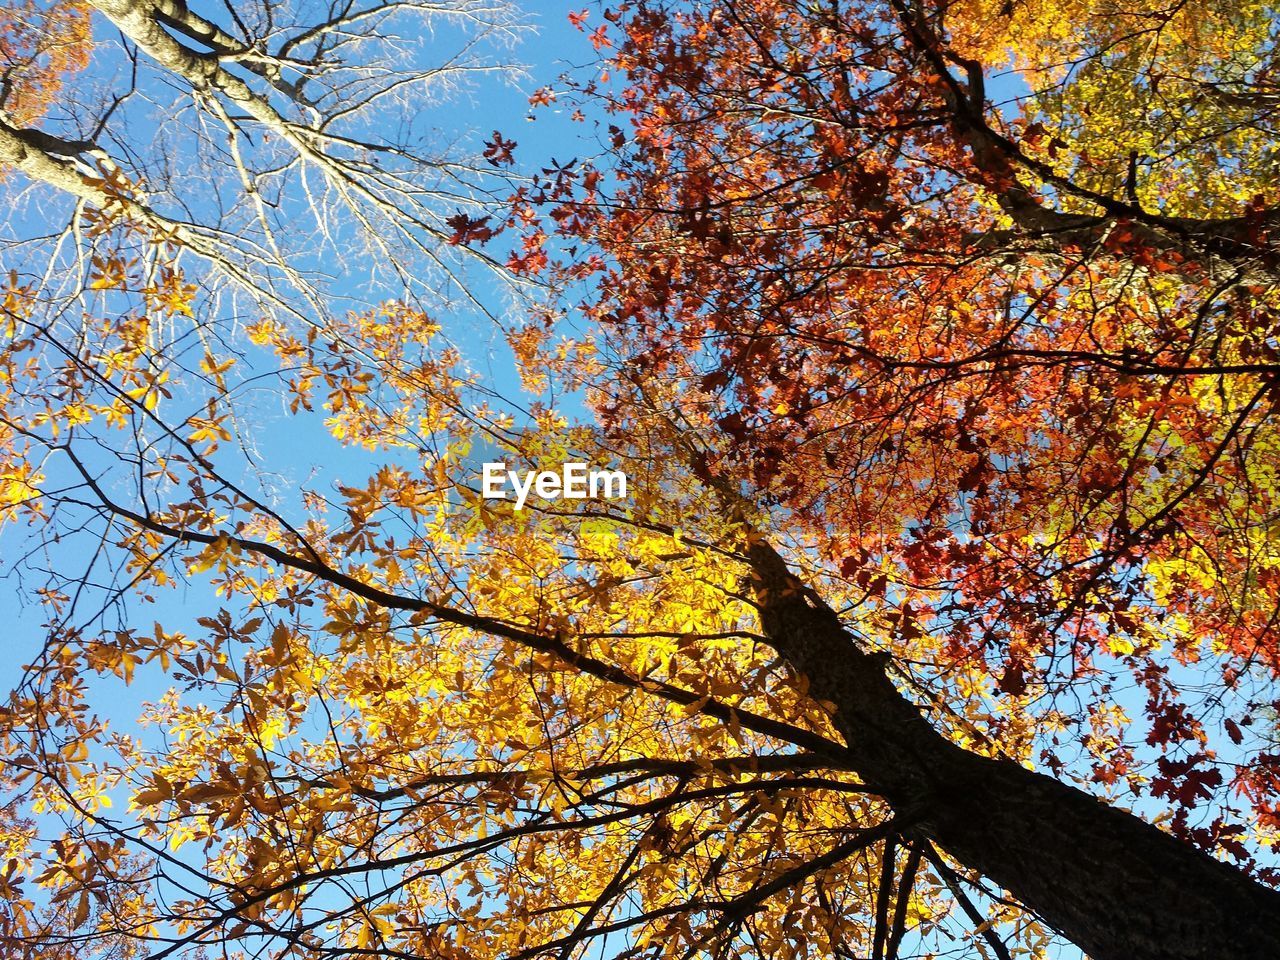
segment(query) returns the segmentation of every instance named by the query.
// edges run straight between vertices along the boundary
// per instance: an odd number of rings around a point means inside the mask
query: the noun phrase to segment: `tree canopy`
[[[548,166],[463,105],[520,79],[526,15],[498,0],[193,4],[173,0],[8,3],[0,40],[0,165],[7,199],[0,351],[0,542],[23,628],[0,721],[0,949],[23,958],[367,957],[462,960],[998,957],[1165,959],[1280,956],[1280,546],[1276,8],[1251,0],[640,2],[561,12],[580,36],[572,71],[528,97],[534,120],[567,145]],[[496,501],[481,496],[480,465],[492,460],[536,469],[583,461],[625,471],[627,499]]]

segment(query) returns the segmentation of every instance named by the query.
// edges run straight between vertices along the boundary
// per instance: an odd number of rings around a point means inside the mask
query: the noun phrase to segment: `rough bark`
[[[833,612],[792,576],[775,550],[760,542],[750,552],[765,632],[777,650],[809,680],[812,694],[835,705],[834,721],[846,742],[852,767],[916,825],[916,832],[1001,886],[1097,960],[1272,960],[1280,956],[1280,894],[1136,817],[1069,786],[1013,762],[971,754],[939,735],[885,675],[885,657],[861,650]]]

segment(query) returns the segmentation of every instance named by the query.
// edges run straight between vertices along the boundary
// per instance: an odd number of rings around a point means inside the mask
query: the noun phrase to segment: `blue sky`
[[[572,108],[556,104],[539,109],[532,120],[528,96],[541,86],[555,86],[563,71],[592,62],[597,55],[583,32],[570,25],[567,15],[588,5],[540,2],[525,7],[536,27],[515,50],[515,57],[527,66],[528,76],[515,85],[495,79],[481,81],[431,121],[467,132],[478,144],[496,130],[518,143],[516,155],[521,169],[535,169],[556,160],[562,163],[591,150],[592,122],[576,123],[571,119]],[[262,418],[256,423],[272,454],[271,470],[278,478],[278,492],[284,497],[303,484],[322,485],[339,472],[358,480],[376,459],[345,450],[323,428],[318,419],[287,419],[264,404]],[[520,391],[509,353],[497,329],[480,318],[461,314],[440,318],[470,364],[484,376],[487,387],[517,402]],[[42,611],[31,603],[23,604],[15,590],[0,591],[0,614],[10,626],[0,643],[0,682],[7,685],[19,676],[19,665],[35,653],[43,640]],[[154,618],[171,629],[198,630],[193,618],[208,614],[214,605],[203,577],[197,577],[191,587],[159,592],[154,606],[138,610],[134,625],[145,630]],[[170,683],[155,671],[141,670],[137,682],[125,692],[115,683],[101,685],[111,695],[110,711],[128,722],[143,700],[156,698]],[[24,530],[7,529],[0,538],[0,572],[5,571],[17,555]],[[990,83],[992,96],[1012,96],[1022,92],[1017,82],[1007,77]],[[74,548],[61,548],[52,555],[56,562],[79,560]],[[502,297],[497,284],[480,291],[481,297]],[[598,8],[592,6],[588,30],[601,23]],[[482,286],[493,281],[477,271],[474,279]],[[1077,951],[1064,949],[1061,958],[1079,956]],[[334,286],[341,293],[342,276]]]
[[[556,104],[539,109],[535,121],[528,97],[537,88],[556,85],[562,72],[592,60],[596,54],[583,32],[570,25],[567,14],[582,7],[540,2],[525,9],[524,19],[529,25],[511,56],[525,66],[525,75],[514,81],[510,77],[482,76],[444,108],[432,107],[424,122],[450,136],[460,135],[477,148],[496,130],[517,142],[518,167],[533,170],[555,160],[565,162],[578,152],[574,141],[585,125],[571,122],[568,110]],[[324,430],[319,418],[286,418],[268,398],[258,412],[255,426],[261,429],[260,443],[271,451],[271,469],[291,491],[304,482],[323,483],[323,469],[342,465],[356,468],[348,479],[360,476],[361,458],[346,450]],[[498,328],[483,318],[449,307],[439,319],[447,335],[490,389],[520,405],[520,388],[508,349]],[[17,680],[20,665],[38,650],[43,640],[44,611],[25,598],[10,579],[10,589],[0,592],[0,613],[10,625],[0,643],[0,683]],[[110,29],[99,23],[99,54],[82,79],[118,77],[127,67]],[[9,573],[22,554],[25,535],[36,531],[10,527],[0,534],[0,573]],[[181,590],[160,596],[154,610],[140,612],[148,623],[153,616],[167,621],[185,608]],[[43,208],[15,207],[7,230],[36,232],[42,225]],[[503,294],[493,276],[484,270],[472,270],[469,277],[481,299],[501,305]],[[146,137],[162,127],[165,119],[141,109],[130,120],[132,135]],[[332,293],[367,301],[368,294],[349,284],[341,268],[333,273]],[[427,58],[447,47],[452,37],[433,37],[425,51]],[[12,196],[18,185],[9,182],[1,188]],[[206,605],[200,584],[194,594]],[[12,260],[2,266],[21,266]]]

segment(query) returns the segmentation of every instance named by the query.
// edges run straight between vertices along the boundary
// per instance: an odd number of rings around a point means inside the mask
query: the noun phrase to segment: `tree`
[[[700,445],[686,459],[708,483],[742,482],[798,529],[809,560],[849,581],[838,594],[867,635],[863,650],[890,654],[898,682],[914,687],[953,741],[1031,764],[1112,795],[1167,801],[1170,833],[1275,880],[1241,840],[1267,838],[1273,823],[1275,621],[1274,554],[1262,531],[1274,529],[1274,291],[1273,193],[1257,177],[1276,140],[1264,104],[1275,20],[1254,8],[1080,7],[1081,30],[1068,36],[1036,6],[994,13],[979,5],[731,3],[684,13],[641,4],[622,26],[612,67],[627,72],[620,96],[602,95],[630,125],[617,193],[584,217],[570,198],[559,219],[608,251],[594,317],[610,330],[619,368],[640,368],[633,394],[604,406],[623,437],[640,417],[679,418]],[[1206,902],[1251,904],[1228,920],[1185,911],[1172,887],[1199,889],[1153,849],[1143,867],[1098,877],[1110,850],[1138,851],[1146,841],[1110,836],[1087,801],[1078,824],[1058,786],[1019,774],[1023,787],[951,765],[949,745],[902,710],[875,666],[832,667],[849,641],[801,610],[772,619],[764,610],[765,633],[836,705],[850,749],[871,742],[856,769],[902,806],[927,809],[928,836],[1029,904],[1094,956],[1269,954],[1276,933],[1258,928],[1253,886]],[[1022,114],[1011,120],[988,105],[983,57],[1010,57],[1020,82],[1005,81]],[[1250,832],[1231,791],[1268,827]],[[1246,746],[1242,729],[1260,718],[1268,729]],[[1063,757],[1073,739],[1084,756]]]
[[[955,940],[989,956],[1050,955],[1055,929],[1097,958],[1274,957],[1280,944],[1271,855],[1277,824],[1274,329],[1269,116],[1272,17],[1251,5],[916,6],[891,2],[624,7],[599,28],[574,13],[606,60],[575,92],[586,118],[616,112],[601,162],[557,164],[515,190],[503,222],[468,188],[464,208],[433,227],[419,191],[329,129],[348,98],[324,52],[398,6],[321,11],[318,27],[236,23],[157,5],[95,5],[129,40],[123,51],[174,76],[236,141],[250,122],[281,140],[283,170],[314,170],[351,212],[349,243],[379,210],[407,250],[443,263],[517,235],[504,275],[551,290],[509,341],[536,402],[521,417],[475,373],[410,287],[380,306],[343,313],[267,212],[247,242],[236,228],[277,169],[241,177],[178,221],[180,178],[155,201],[152,166],[88,177],[82,151],[11,124],[6,159],[25,177],[77,198],[67,237],[88,234],[96,260],[69,281],[17,270],[6,289],[0,408],[0,494],[9,540],[29,531],[24,574],[48,611],[48,638],[0,717],[7,776],[0,940],[16,956],[557,956],[938,956]],[[524,511],[476,495],[478,460],[615,463],[631,476],[631,500],[532,502]],[[344,445],[309,481],[278,480],[256,452],[321,427]],[[985,65],[1012,50],[1017,118],[988,105]],[[572,341],[556,323],[570,296],[584,297],[588,329]],[[146,689],[138,728],[122,729],[121,683]],[[309,202],[300,176],[281,180],[271,211]],[[287,428],[253,400],[262,382],[286,396]],[[597,419],[573,423],[561,391],[586,391]],[[375,69],[353,40],[342,69]],[[498,134],[486,155],[505,164],[513,144]],[[192,612],[165,602],[183,584]],[[387,151],[425,175],[407,147]]]
[[[505,51],[519,30],[512,11],[505,3],[470,0],[239,6],[226,27],[179,2],[25,5],[20,36],[32,36],[47,22],[60,25],[27,52],[12,54],[15,105],[0,116],[0,160],[25,174],[42,218],[67,224],[56,258],[76,236],[74,258],[97,253],[76,229],[84,209],[110,212],[188,252],[198,261],[184,268],[211,272],[206,288],[224,314],[282,313],[323,318],[335,301],[331,263],[345,261],[365,274],[340,278],[344,291],[363,279],[366,297],[393,289],[398,296],[451,297],[466,289],[465,264],[447,253],[455,217],[474,215],[494,193],[507,192],[498,166],[467,155],[433,128],[430,109],[484,75],[518,76]],[[90,9],[120,41],[99,43],[99,69],[73,88],[62,85],[59,114],[39,129],[27,125],[38,90],[47,97],[61,74],[85,59],[77,34],[85,31]],[[423,58],[421,35],[437,36],[439,61]],[[82,285],[82,270],[69,270],[66,296],[74,299]],[[9,248],[16,257],[36,238],[46,250],[47,231]],[[110,250],[97,257],[112,268]]]
[[[0,36],[0,57],[3,63],[3,77],[0,81],[0,105],[8,121],[26,125],[43,116],[60,90],[63,75],[83,68],[90,44],[84,11],[72,4],[55,3],[44,9],[32,3],[10,7],[3,32]]]

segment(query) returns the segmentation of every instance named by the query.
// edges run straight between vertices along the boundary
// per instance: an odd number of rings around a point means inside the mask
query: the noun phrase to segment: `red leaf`
[[[1239,727],[1234,720],[1227,718],[1224,722],[1224,726],[1229,737],[1234,744],[1238,744],[1242,743],[1243,737]]]
[[[999,690],[1011,695],[1021,695],[1026,691],[1027,685],[1023,668],[1020,662],[1011,661],[1006,666],[998,682]]]
[[[485,226],[491,218],[486,216],[482,218],[472,218],[463,213],[459,213],[454,216],[446,219],[445,223],[455,231],[447,242],[456,245],[464,245],[474,242],[483,243],[495,236],[497,232]]]
[[[490,164],[495,166],[510,165],[514,162],[513,151],[517,144],[515,140],[505,140],[499,131],[495,130],[492,139],[486,142],[486,148],[483,152],[483,156]]]

